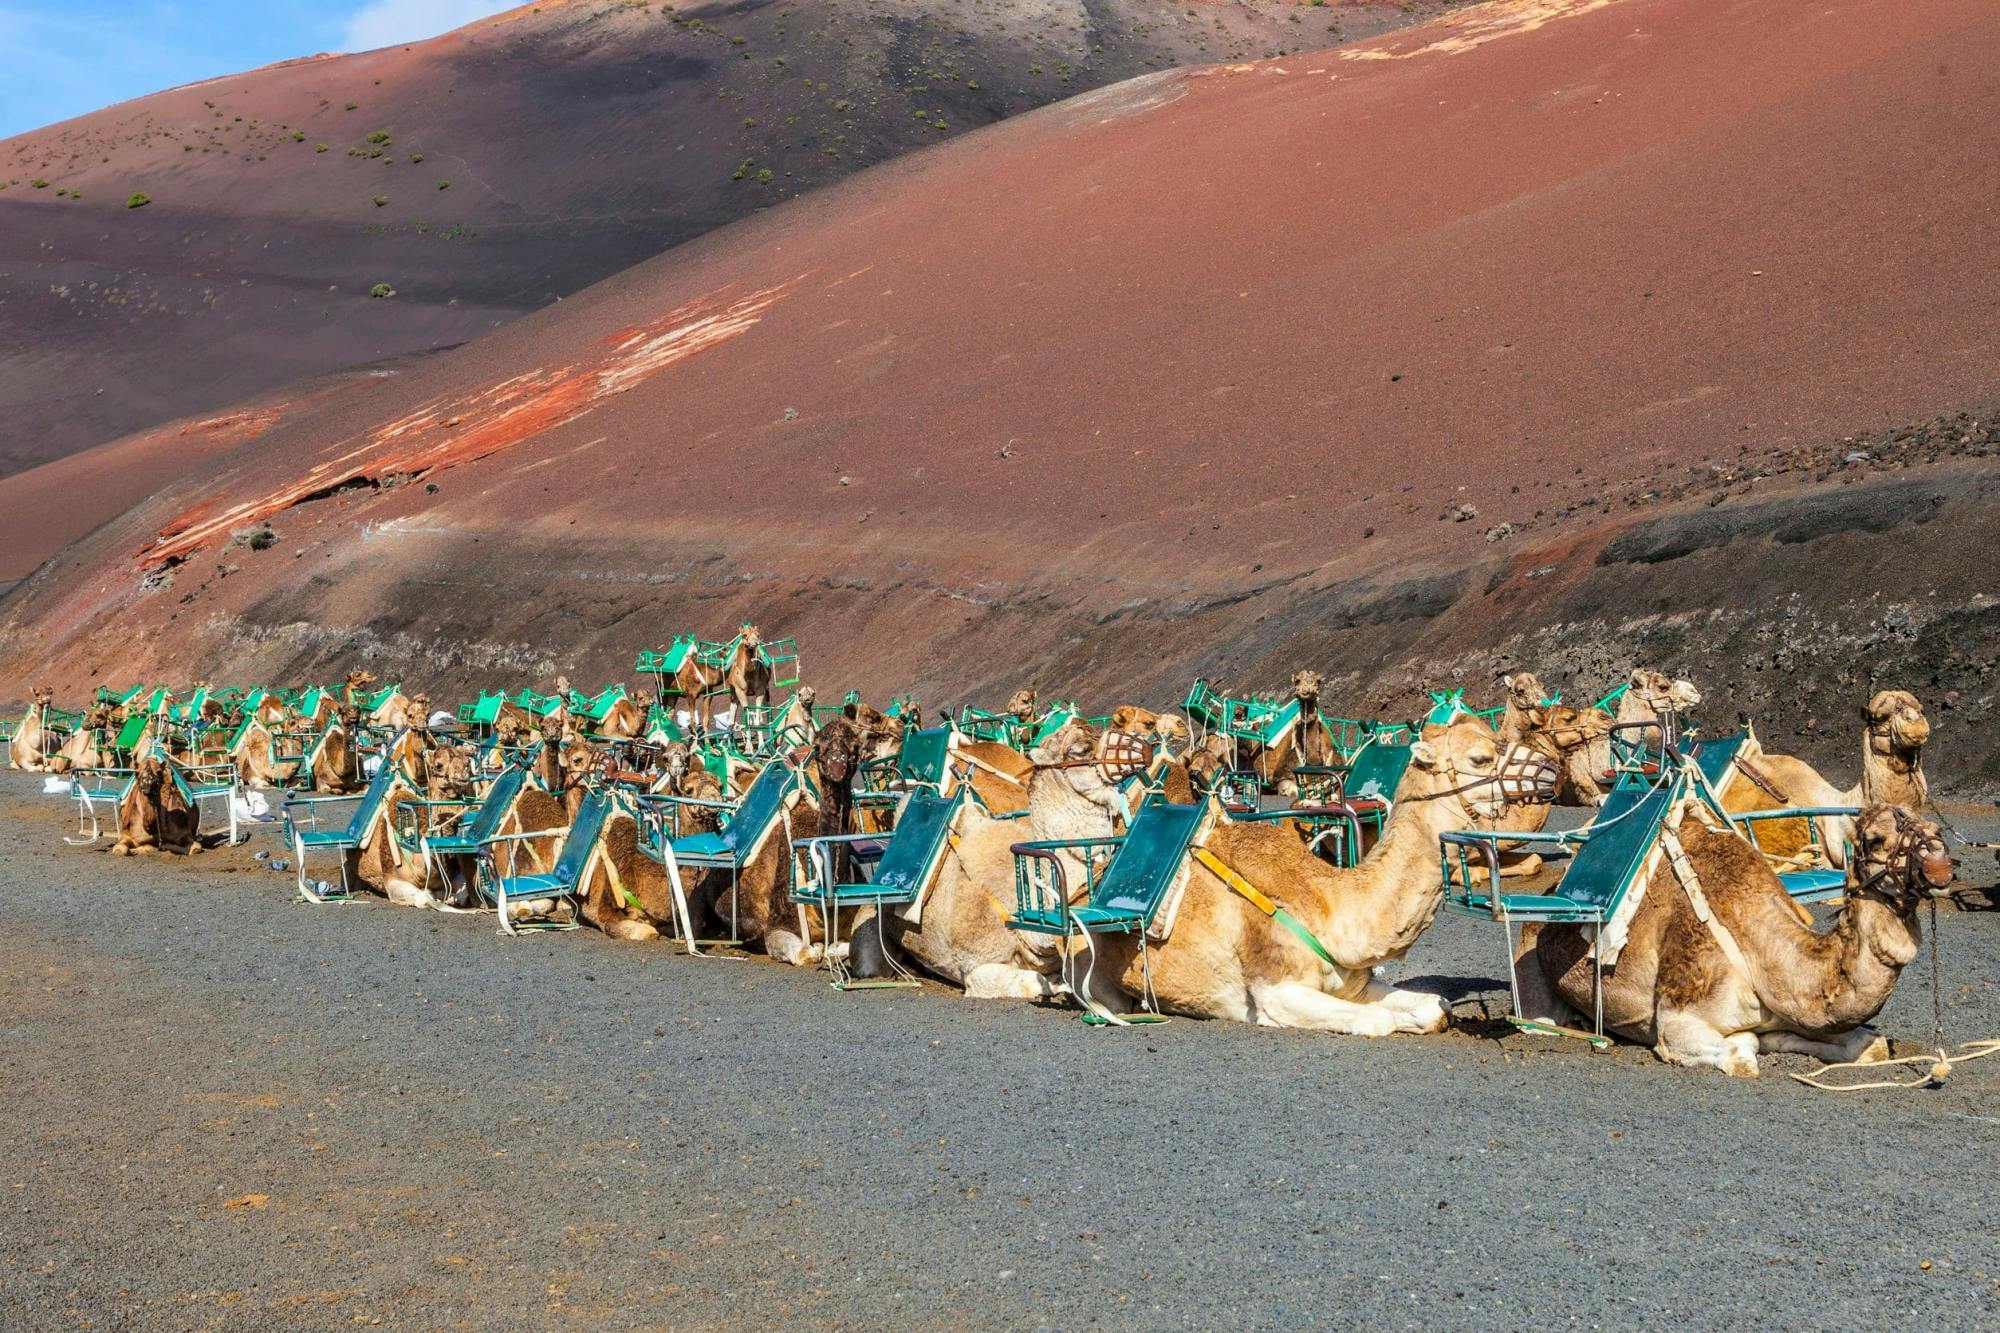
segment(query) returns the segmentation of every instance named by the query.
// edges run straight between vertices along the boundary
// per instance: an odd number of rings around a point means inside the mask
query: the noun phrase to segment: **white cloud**
[[[346,50],[359,51],[429,38],[519,5],[520,0],[369,0],[346,23],[343,46]]]

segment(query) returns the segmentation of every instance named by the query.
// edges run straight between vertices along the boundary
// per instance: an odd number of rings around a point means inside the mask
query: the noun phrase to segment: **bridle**
[[[1524,743],[1517,743],[1505,755],[1497,772],[1460,783],[1456,763],[1446,762],[1445,779],[1451,785],[1441,790],[1402,797],[1402,801],[1425,802],[1455,795],[1465,816],[1475,825],[1503,818],[1507,808],[1516,805],[1549,804],[1554,801],[1560,781],[1560,771],[1547,755]],[[1501,811],[1491,816],[1481,815],[1465,797],[1465,793],[1497,785],[1501,795]]]
[[[1100,737],[1091,755],[1051,761],[1032,761],[1037,770],[1071,769],[1096,766],[1105,781],[1115,783],[1127,777],[1146,772],[1152,765],[1156,751],[1154,743],[1134,733],[1118,731],[1105,731]]]
[[[1928,831],[1923,821],[1900,807],[1889,807],[1896,826],[1895,838],[1874,872],[1852,885],[1850,892],[1873,892],[1898,909],[1913,908],[1918,902],[1950,884],[1953,874],[1952,862],[1941,836]],[[1897,887],[1885,890],[1884,884],[1892,880]],[[1940,864],[1942,868],[1943,880],[1936,878]]]

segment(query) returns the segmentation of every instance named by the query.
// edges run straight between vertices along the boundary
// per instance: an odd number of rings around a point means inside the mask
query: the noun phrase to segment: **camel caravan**
[[[1024,687],[998,709],[932,713],[910,696],[873,708],[854,693],[825,702],[801,681],[797,645],[746,625],[727,642],[684,636],[634,661],[645,688],[488,691],[449,710],[359,670],[331,689],[102,689],[78,712],[60,712],[42,687],[7,735],[10,761],[77,805],[76,845],[107,844],[115,855],[186,854],[272,830],[283,842],[261,856],[310,904],[387,903],[493,917],[501,933],[590,928],[625,942],[667,941],[690,956],[757,954],[826,972],[842,992],[948,983],[969,997],[1073,1005],[1091,1025],[1117,1028],[1179,1015],[1369,1036],[1444,1032],[1454,1017],[1443,996],[1385,982],[1383,965],[1409,956],[1442,910],[1493,924],[1519,1030],[1648,1046],[1664,1061],[1754,1077],[1760,1052],[1799,1052],[1838,1062],[1886,1059],[1887,1043],[1870,1025],[1922,941],[1916,910],[1952,881],[1953,865],[1926,805],[1924,708],[1909,692],[1882,690],[1862,710],[1859,772],[1825,777],[1798,758],[1764,751],[1751,727],[1703,729],[1692,683],[1640,668],[1592,704],[1565,703],[1531,672],[1509,673],[1488,709],[1442,691],[1420,719],[1341,718],[1325,711],[1321,675],[1302,669],[1279,698],[1227,694],[1201,679],[1170,709],[1128,703],[1100,716]]]

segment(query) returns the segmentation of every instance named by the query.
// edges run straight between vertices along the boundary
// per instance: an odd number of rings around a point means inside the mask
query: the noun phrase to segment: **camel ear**
[[[1434,770],[1440,759],[1435,749],[1428,741],[1418,740],[1412,743],[1410,763],[1427,770]]]

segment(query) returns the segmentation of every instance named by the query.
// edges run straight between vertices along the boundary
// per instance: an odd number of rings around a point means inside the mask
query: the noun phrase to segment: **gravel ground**
[[[2000,1059],[1966,1067],[1941,1091],[1823,1095],[1781,1076],[1806,1062],[1777,1057],[1758,1082],[1667,1068],[1636,1048],[1594,1056],[1578,1045],[1499,1034],[1480,1015],[1503,996],[1497,930],[1447,918],[1418,945],[1401,978],[1454,996],[1461,1025],[1443,1037],[1370,1041],[1184,1020],[1140,1031],[1091,1031],[1059,1009],[969,1002],[943,989],[847,994],[768,960],[706,962],[582,933],[503,940],[486,917],[442,917],[377,904],[291,906],[289,878],[256,869],[245,850],[129,863],[60,844],[61,813],[20,774],[0,775],[0,832],[14,849],[0,872],[0,1063],[7,1089],[0,1115],[0,1322],[9,1327],[465,1327],[758,1325],[968,1327],[1614,1324],[1988,1326],[2000,1318],[2000,1250],[1991,1213],[2000,1130]],[[2000,1035],[2000,915],[1951,911],[1940,917],[1951,1038]],[[1930,1028],[1928,980],[1914,969],[1882,1018],[1891,1036],[1921,1040]]]

